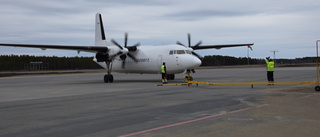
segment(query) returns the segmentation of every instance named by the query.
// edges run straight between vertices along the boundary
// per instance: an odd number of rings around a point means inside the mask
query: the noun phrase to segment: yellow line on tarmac
[[[317,82],[315,81],[298,82],[251,82],[235,83],[211,83],[207,82],[193,81],[188,81],[188,83],[200,84],[207,85],[266,85],[270,84],[279,85],[294,85],[303,84],[308,85],[317,84]]]

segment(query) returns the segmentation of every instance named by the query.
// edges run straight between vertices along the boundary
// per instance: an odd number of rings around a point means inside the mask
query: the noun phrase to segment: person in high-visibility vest
[[[266,60],[267,68],[267,76],[268,82],[274,82],[274,64],[275,64],[273,60],[271,59],[269,58],[271,57],[266,57],[265,62]]]
[[[163,84],[167,84],[168,83],[166,73],[167,73],[166,68],[165,62],[163,62],[163,66],[162,64],[161,68],[162,80]]]

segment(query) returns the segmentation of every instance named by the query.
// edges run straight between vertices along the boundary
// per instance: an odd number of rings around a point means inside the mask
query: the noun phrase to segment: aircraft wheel
[[[320,86],[316,86],[315,89],[318,93],[320,90]]]
[[[113,76],[114,75],[105,75],[104,78],[104,82],[107,83],[112,83],[114,79]]]
[[[114,79],[113,75],[109,75],[109,83],[112,83]]]
[[[191,76],[190,75],[189,81],[193,81],[193,77]]]
[[[107,83],[109,82],[109,75],[105,75],[104,78],[104,82]]]
[[[185,77],[185,81],[193,81],[193,77],[191,75],[190,77],[186,76]]]

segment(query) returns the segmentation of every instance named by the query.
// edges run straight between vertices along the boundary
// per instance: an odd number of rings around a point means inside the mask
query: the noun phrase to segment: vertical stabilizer
[[[98,13],[96,14],[95,29],[95,45],[98,46],[105,46],[106,44],[105,42],[106,38],[104,30],[104,28],[101,15],[102,14]]]

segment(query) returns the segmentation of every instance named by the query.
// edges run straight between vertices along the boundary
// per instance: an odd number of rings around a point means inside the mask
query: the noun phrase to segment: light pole
[[[273,52],[273,59],[275,63],[275,59],[276,55],[275,56],[276,52],[280,52],[278,51],[271,51],[269,52]]]
[[[250,65],[249,60],[249,48],[247,48],[247,64]]]
[[[317,83],[319,88],[320,83],[319,82],[319,66],[318,62],[319,64],[318,57],[319,59],[318,48],[318,44],[320,41],[320,40],[316,40],[316,55],[317,55],[316,59],[316,63],[317,75]],[[316,88],[316,90],[317,90],[317,89]]]
[[[249,60],[250,62],[249,57],[249,47],[251,51],[252,49],[253,48],[249,45],[248,44],[247,53],[247,61],[248,65],[250,65]]]

